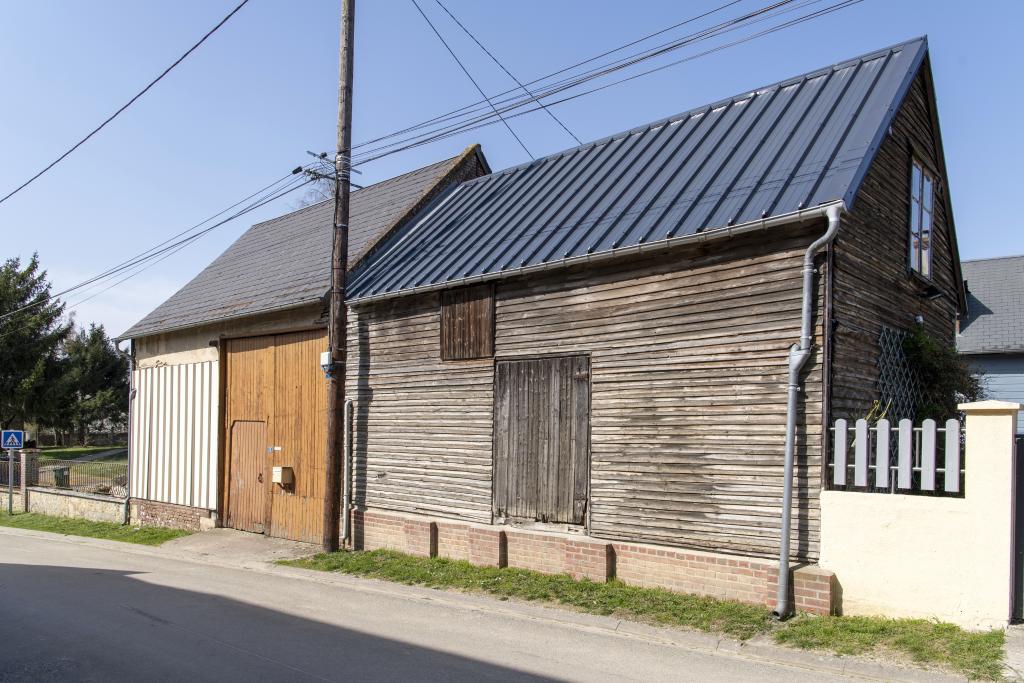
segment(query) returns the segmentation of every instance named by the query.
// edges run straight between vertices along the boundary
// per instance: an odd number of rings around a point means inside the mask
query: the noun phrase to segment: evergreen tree
[[[51,286],[46,277],[46,272],[39,269],[38,255],[34,255],[23,268],[19,258],[8,259],[0,265],[0,424],[6,427],[22,427],[26,420],[52,411],[58,398],[55,388],[59,373],[56,351],[69,332],[70,324],[62,319],[64,305],[51,297]]]

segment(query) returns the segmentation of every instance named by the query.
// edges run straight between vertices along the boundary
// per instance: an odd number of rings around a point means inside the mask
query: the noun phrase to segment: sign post
[[[14,460],[16,452],[24,447],[24,432],[20,430],[3,430],[0,433],[0,448],[6,450],[8,458],[8,514],[13,515],[14,472]]]

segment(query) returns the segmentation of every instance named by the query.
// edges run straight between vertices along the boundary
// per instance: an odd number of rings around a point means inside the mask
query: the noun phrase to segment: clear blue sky
[[[0,258],[38,252],[57,288],[80,281],[209,216],[308,160],[304,150],[332,150],[336,117],[338,0],[294,2],[251,0],[226,26],[140,101],[56,169],[0,207]],[[1024,253],[1024,226],[1011,206],[1019,195],[1024,139],[1017,128],[1024,101],[1020,85],[1024,66],[1018,29],[1024,24],[1023,2],[868,0],[850,9],[558,107],[556,112],[584,142],[913,37],[928,33],[962,258]],[[0,110],[0,188],[5,194],[105,118],[225,15],[235,0],[44,2],[0,2],[0,58],[4,106]],[[613,2],[609,0],[487,2],[448,0],[449,7],[522,80],[534,78],[722,4],[722,0]],[[477,94],[408,0],[360,0],[357,13],[354,137],[359,142],[479,99]],[[122,286],[84,304],[76,311],[79,322],[101,322],[118,334],[199,272],[252,222],[288,211],[292,200],[283,200],[222,229]],[[470,143],[480,142],[495,170],[527,160],[523,152],[501,126],[492,126],[366,165],[360,183],[374,182],[457,153]],[[451,23],[445,21],[433,0],[421,1],[490,94],[511,84]],[[516,119],[512,125],[537,156],[572,146],[572,140],[542,113]],[[746,0],[741,7],[756,8],[768,0]]]

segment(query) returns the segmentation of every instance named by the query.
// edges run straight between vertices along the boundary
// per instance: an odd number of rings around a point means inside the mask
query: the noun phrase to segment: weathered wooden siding
[[[799,337],[801,258],[808,243],[824,229],[824,221],[809,231],[733,240],[719,252],[696,249],[594,269],[577,268],[499,284],[496,291],[496,359],[562,354],[588,354],[592,361],[592,417],[591,532],[596,536],[771,556],[778,546],[788,348]],[[352,325],[349,386],[358,403],[356,450],[357,503],[394,510],[418,511],[490,521],[493,361],[441,362],[437,353],[439,296],[428,294],[355,308]],[[818,533],[817,497],[820,479],[821,369],[817,353],[808,366],[802,407],[808,418],[800,427],[793,548],[803,557],[816,556]]]
[[[359,307],[350,314],[347,395],[355,400],[354,488],[356,504],[401,511],[429,513],[483,522],[491,521],[491,437],[493,382],[493,359],[441,362],[439,352],[440,296],[436,293],[368,307]]]
[[[206,362],[146,367],[134,371],[133,385],[135,389],[132,408],[132,445],[130,481],[130,492],[132,496],[161,502],[215,510],[217,503],[217,480],[219,371],[217,361]]]
[[[833,418],[863,418],[878,395],[879,333],[883,325],[905,330],[914,326],[915,315],[922,315],[930,335],[954,343],[957,291],[946,197],[949,191],[946,178],[941,176],[940,193],[936,195],[934,221],[933,284],[946,295],[931,302],[921,295],[921,280],[908,271],[910,159],[913,152],[939,171],[945,168],[936,140],[939,133],[934,129],[925,70],[928,63],[916,78],[862,186],[850,215],[846,217],[834,246],[833,319],[831,390],[831,414]]]

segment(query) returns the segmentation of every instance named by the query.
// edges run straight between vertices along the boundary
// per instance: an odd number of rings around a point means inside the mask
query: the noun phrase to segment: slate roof
[[[968,261],[962,263],[963,274],[968,286],[968,317],[961,322],[960,332],[957,336],[957,348],[961,353],[968,354],[1024,352],[1024,256],[1007,257]]]
[[[491,279],[523,269],[673,239],[775,216],[842,199],[851,208],[861,182],[927,52],[926,38],[920,38],[707,105],[681,114],[460,185],[438,207],[385,244],[351,281],[348,298],[356,300],[420,289],[435,289],[467,279]]]
[[[333,200],[327,200],[252,226],[197,276],[118,338],[123,339],[135,338],[215,321],[293,307],[317,301],[328,291],[330,283],[330,256],[333,219]],[[412,209],[470,154],[481,154],[475,145],[460,155],[354,191],[351,195],[349,249],[349,265],[353,266]]]

